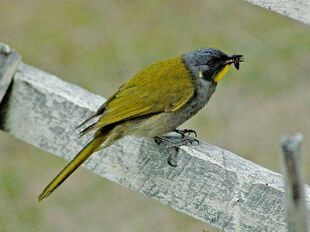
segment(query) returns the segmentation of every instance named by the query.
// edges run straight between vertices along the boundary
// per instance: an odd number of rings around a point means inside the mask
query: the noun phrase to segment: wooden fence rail
[[[276,12],[304,23],[306,24],[310,24],[310,1],[308,0],[246,0],[246,1],[251,3]]]

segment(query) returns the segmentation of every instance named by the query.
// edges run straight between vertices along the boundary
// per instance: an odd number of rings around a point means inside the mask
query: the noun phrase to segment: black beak
[[[228,58],[224,63],[224,65],[232,64],[233,63],[236,69],[239,70],[240,66],[240,62],[244,62],[244,60],[243,55],[233,55],[229,57]]]

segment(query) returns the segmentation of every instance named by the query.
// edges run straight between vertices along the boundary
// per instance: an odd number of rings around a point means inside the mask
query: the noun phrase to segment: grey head
[[[214,79],[221,70],[227,65],[234,64],[235,68],[239,70],[239,63],[244,61],[242,55],[234,55],[230,56],[218,49],[212,48],[204,48],[189,52],[188,52],[183,55],[183,59],[185,64],[188,69],[192,72],[193,76],[206,79],[206,80],[214,82]]]

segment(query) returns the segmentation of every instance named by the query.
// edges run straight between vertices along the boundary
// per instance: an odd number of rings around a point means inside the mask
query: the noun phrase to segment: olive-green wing
[[[173,112],[179,109],[187,103],[194,96],[194,84],[191,76],[189,72],[185,67],[181,58],[178,58],[159,62],[148,67],[134,76],[128,83],[124,85],[101,107],[104,111],[100,119],[95,123],[85,129],[81,133],[82,135],[90,131],[112,124],[126,120],[161,112]]]
[[[99,116],[100,115],[101,115],[105,112],[107,103],[111,101],[114,97],[115,98],[116,95],[119,91],[121,87],[122,89],[122,86],[121,86],[118,91],[108,98],[105,103],[100,106],[94,114],[93,114],[89,117],[76,127],[76,129],[80,128],[81,127],[91,120]],[[82,130],[81,134],[83,132]]]

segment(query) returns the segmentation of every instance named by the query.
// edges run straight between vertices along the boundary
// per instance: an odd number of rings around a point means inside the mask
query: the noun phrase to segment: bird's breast
[[[195,84],[195,93],[193,97],[190,101],[184,108],[179,111],[181,112],[176,112],[176,117],[179,117],[182,124],[184,122],[193,116],[201,109],[206,105],[214,92],[216,88],[216,84],[210,82],[202,79],[198,79]]]

